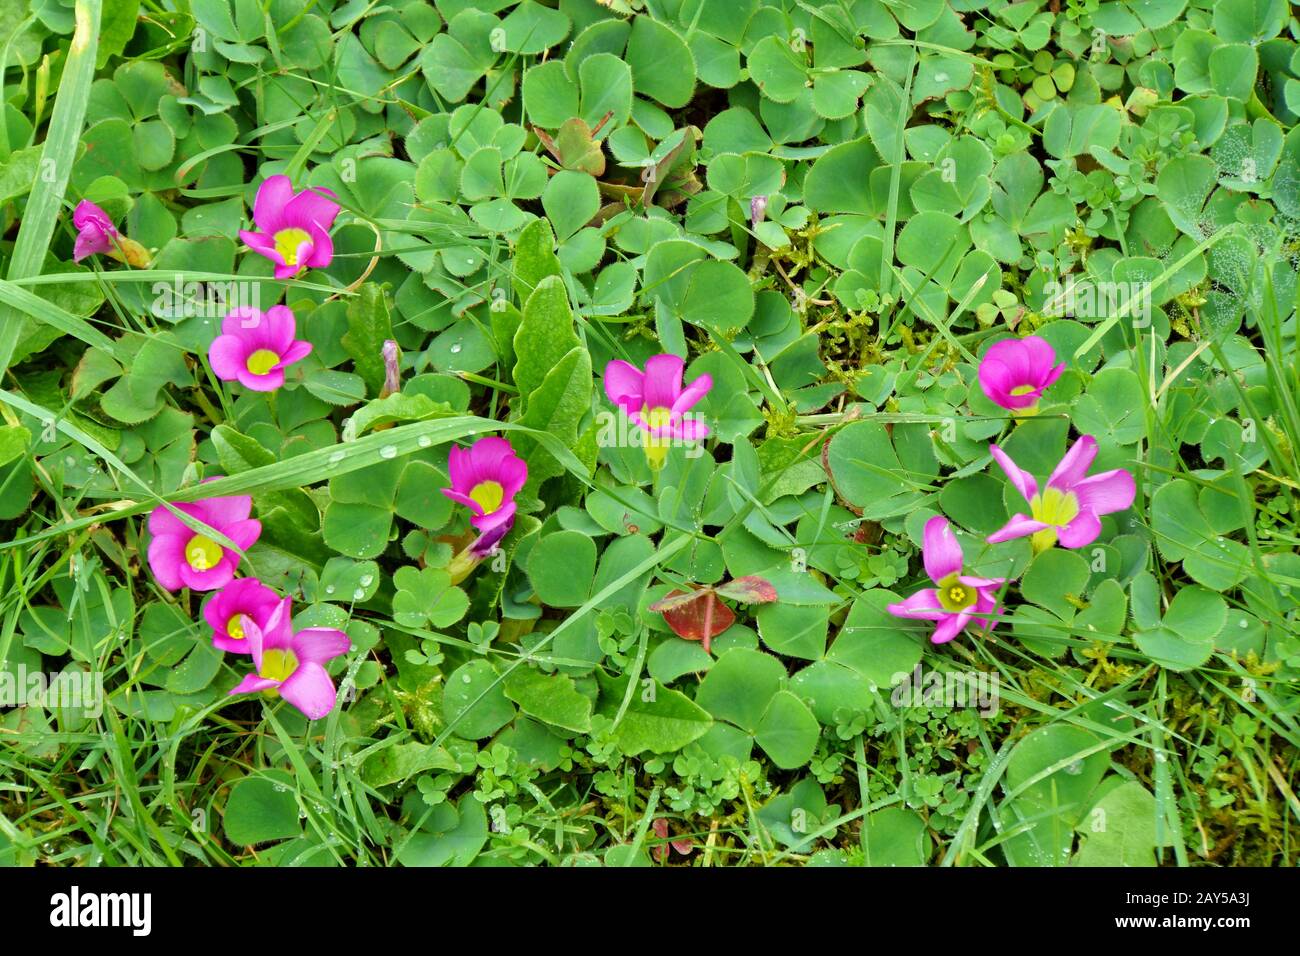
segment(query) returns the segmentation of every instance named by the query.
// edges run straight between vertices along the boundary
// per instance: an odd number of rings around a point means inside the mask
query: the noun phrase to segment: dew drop
[[[359,578],[359,582],[362,587],[367,587],[374,582],[374,576],[370,574],[364,574]]]
[[[324,590],[326,594],[331,594],[335,593],[336,589],[335,585],[327,585]]]
[[[353,600],[359,601],[363,599],[365,594],[365,590],[359,588],[354,591],[353,596]]]
[[[461,343],[457,342],[457,343],[450,345],[449,351],[453,354],[457,354],[461,351],[462,347]]]
[[[467,684],[471,683],[472,678],[468,673],[462,676],[463,682]]]
[[[380,449],[379,453],[382,458],[391,460],[396,457],[397,453],[396,447],[391,445],[386,445]]]
[[[336,451],[329,456],[328,462],[332,465],[340,463],[345,458],[345,453],[341,451]]]
[[[1249,625],[1248,621],[1244,618],[1238,622],[1239,628],[1243,629],[1247,629]]]
[[[432,439],[426,435],[421,435],[417,442],[420,447],[427,448],[432,445]]]

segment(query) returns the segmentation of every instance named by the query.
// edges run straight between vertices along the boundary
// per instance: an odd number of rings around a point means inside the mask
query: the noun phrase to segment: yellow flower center
[[[469,493],[469,497],[480,506],[484,515],[493,513],[500,508],[504,498],[504,491],[502,485],[498,482],[489,480],[477,484]]]
[[[940,582],[937,591],[939,602],[944,609],[951,612],[961,611],[975,604],[978,598],[977,589],[961,584],[954,573]]]
[[[287,228],[274,233],[274,241],[276,250],[287,266],[296,266],[298,262],[298,249],[302,243],[310,241],[310,236],[308,232],[300,228]]]
[[[264,375],[271,371],[280,361],[280,356],[273,351],[266,349],[258,349],[249,355],[246,364],[248,371],[255,375]]]
[[[229,637],[237,640],[241,640],[245,638],[244,631],[240,622],[241,614],[236,613],[229,618],[226,627],[226,631]]]
[[[1052,526],[1031,535],[1031,543],[1035,553],[1051,548],[1057,541],[1057,528],[1065,526],[1079,514],[1080,506],[1077,497],[1072,493],[1063,492],[1055,487],[1049,485],[1030,501],[1031,513],[1034,519]]]
[[[666,427],[671,424],[672,414],[671,408],[662,406],[659,406],[652,409],[648,407],[643,407],[642,416],[651,429],[657,429]]]
[[[1016,397],[1032,393],[1035,389],[1035,387],[1031,385],[1021,385],[1012,389],[1010,393],[1011,395]]]
[[[299,661],[291,650],[283,649],[269,649],[263,651],[262,664],[259,674],[262,678],[283,682],[289,678],[297,669]]]
[[[205,571],[214,568],[221,560],[223,553],[222,548],[210,538],[199,533],[191,538],[185,549],[185,559],[194,571]]]

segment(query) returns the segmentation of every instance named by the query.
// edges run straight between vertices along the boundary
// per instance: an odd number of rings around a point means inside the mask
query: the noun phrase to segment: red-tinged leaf
[[[666,840],[668,836],[668,821],[664,818],[658,818],[653,821],[652,828],[657,838],[661,840]],[[652,854],[658,862],[662,862],[667,858],[669,851],[669,846],[667,842],[652,848]]]
[[[745,603],[770,603],[776,601],[778,597],[774,586],[767,580],[757,576],[743,576],[714,589],[719,596]]]
[[[668,856],[670,847],[681,855],[688,855],[694,850],[694,843],[689,837],[666,842],[661,845],[653,847],[651,851],[657,861],[664,862]],[[656,818],[651,825],[657,839],[668,841],[669,833],[668,819],[664,818]]]
[[[728,629],[735,622],[735,615],[726,605],[719,601],[711,589],[706,589],[689,596],[691,600],[663,611],[664,618],[674,633],[685,639],[702,641],[705,651],[709,652],[712,638]],[[668,596],[673,597],[682,592],[673,591]]]
[[[701,589],[686,592],[675,590],[663,598],[649,605],[648,610],[655,612],[662,612],[682,606],[700,598],[705,592],[713,589]]]

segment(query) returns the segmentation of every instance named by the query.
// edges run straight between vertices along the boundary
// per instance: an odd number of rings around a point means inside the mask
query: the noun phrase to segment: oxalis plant
[[[853,0],[16,0],[0,5],[0,367],[0,863],[70,865],[1295,865],[1300,859],[1300,350],[1295,339],[1300,243],[1300,22],[1284,0]]]

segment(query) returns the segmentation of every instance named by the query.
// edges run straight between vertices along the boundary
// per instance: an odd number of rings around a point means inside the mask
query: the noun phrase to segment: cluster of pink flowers
[[[214,592],[202,610],[211,631],[214,646],[228,653],[251,656],[254,669],[231,691],[231,695],[261,691],[270,696],[280,696],[313,720],[326,716],[334,706],[337,692],[324,665],[349,651],[350,641],[343,632],[332,628],[308,628],[294,632],[291,619],[291,602],[255,578],[234,578],[242,553],[258,540],[263,526],[251,514],[251,496],[216,496],[192,502],[154,508],[149,518],[148,562],[156,580],[164,589]],[[205,531],[192,528],[178,514],[200,522],[236,547],[227,547]]]
[[[992,544],[1029,536],[1035,554],[1059,544],[1066,548],[1080,548],[1092,543],[1101,533],[1100,517],[1128,509],[1136,498],[1136,482],[1126,469],[1115,469],[1091,476],[1087,474],[1097,454],[1097,442],[1092,435],[1083,435],[1073,444],[1051,474],[1041,492],[1035,478],[1017,466],[995,443],[989,452],[1028,505],[1029,515],[1017,511],[1003,527],[986,538]],[[973,622],[986,631],[993,626],[997,612],[996,590],[1006,580],[963,576],[963,555],[946,518],[935,516],[926,523],[921,551],[927,573],[935,585],[887,608],[896,616],[936,621],[932,642],[947,643]],[[1038,336],[996,342],[985,354],[978,371],[980,386],[990,400],[1018,415],[1033,414],[1044,391],[1060,377],[1065,365],[1055,363],[1055,353],[1050,344]]]
[[[326,268],[334,258],[330,231],[341,209],[332,191],[318,187],[295,192],[288,175],[271,175],[261,183],[254,202],[253,219],[258,231],[240,230],[240,235],[250,249],[274,262],[276,279],[294,278],[307,268]],[[310,343],[296,338],[296,320],[288,306],[276,305],[264,312],[248,307],[235,308],[224,317],[220,334],[210,343],[208,358],[214,374],[223,381],[236,382],[251,390],[269,392],[284,385],[286,368],[306,357],[313,350]],[[73,223],[77,230],[73,260],[79,262],[94,254],[106,254],[134,266],[148,265],[148,253],[139,245],[122,234],[102,207],[83,199],[74,210]]]
[[[261,184],[254,202],[253,220],[259,231],[241,230],[239,234],[251,250],[273,261],[276,279],[292,279],[308,268],[325,268],[332,262],[333,246],[329,231],[341,209],[329,189],[315,188],[295,192],[287,175],[268,176]],[[249,307],[232,310],[223,321],[221,332],[209,347],[209,361],[215,375],[225,381],[236,381],[253,391],[272,391],[284,385],[286,368],[306,357],[312,350],[312,344],[296,338],[296,320],[288,306],[276,305],[264,312]]]

